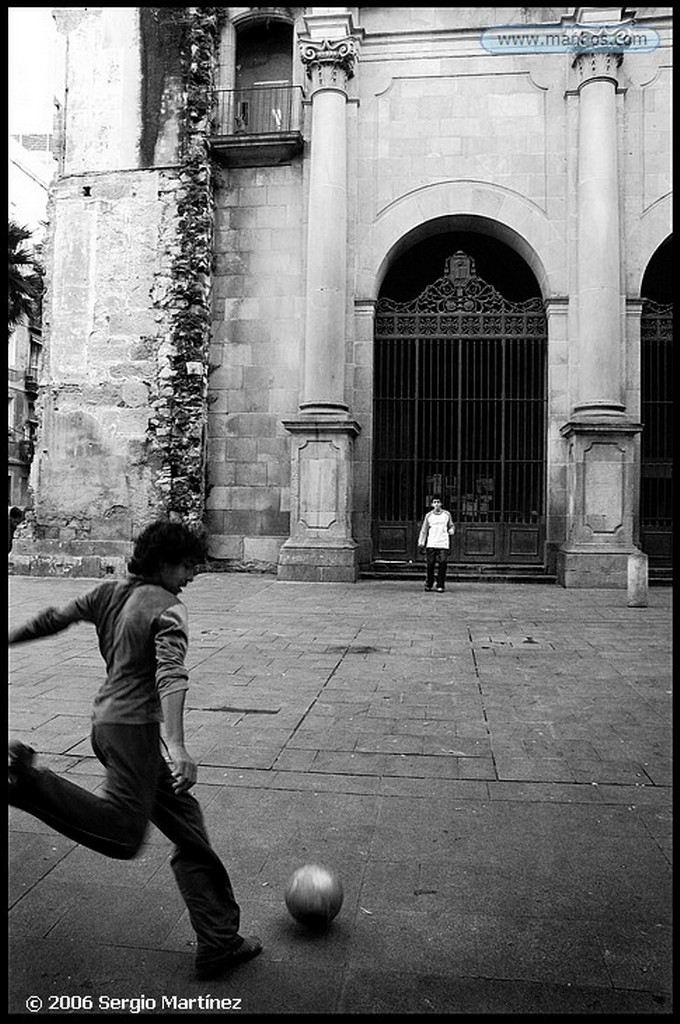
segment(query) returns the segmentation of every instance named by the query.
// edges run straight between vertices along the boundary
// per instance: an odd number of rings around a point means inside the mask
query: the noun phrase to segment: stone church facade
[[[541,566],[567,587],[625,587],[629,556],[640,549],[659,565],[670,558],[670,154],[671,8],[206,8],[54,8],[68,51],[66,100],[60,123],[60,172],[52,187],[39,432],[32,475],[33,513],[14,541],[13,572],[93,576],[122,573],[133,535],[154,516],[171,515],[206,525],[214,567],[276,571],[282,580],[353,581],[373,566],[417,563],[417,527],[434,493],[441,493],[458,526],[451,559],[462,566]],[[576,26],[589,26],[592,34],[575,47]],[[621,45],[603,46],[602,25]]]

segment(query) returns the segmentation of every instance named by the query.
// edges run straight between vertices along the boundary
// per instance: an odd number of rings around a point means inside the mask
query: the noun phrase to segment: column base
[[[628,551],[598,550],[592,551],[558,549],[556,561],[556,572],[558,584],[565,588],[598,589],[628,589],[628,570],[629,556],[635,552],[635,548]]]
[[[359,425],[349,417],[334,415],[325,418],[317,415],[301,415],[296,419],[283,421],[284,427],[294,435],[291,450],[291,535],[280,547],[277,578],[283,581],[328,582],[356,582],[359,575],[359,561],[358,546],[351,536],[353,454],[352,440],[360,431]]]
[[[300,404],[300,412],[303,417],[309,419],[310,417],[331,418],[337,418],[348,419],[348,412],[349,408],[345,403],[329,402],[304,402]]]
[[[354,541],[344,544],[332,545],[290,539],[283,544],[280,550],[277,577],[280,581],[329,583],[337,582],[354,583],[359,579],[359,567],[358,546]]]

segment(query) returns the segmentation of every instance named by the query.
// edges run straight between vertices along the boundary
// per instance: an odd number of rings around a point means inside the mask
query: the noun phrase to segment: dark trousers
[[[426,551],[427,564],[426,571],[426,584],[429,589],[433,587],[435,575],[435,564],[437,567],[437,586],[441,588],[445,587],[449,549],[432,548],[428,547]]]
[[[29,769],[22,773],[19,795],[12,802],[62,834],[91,849],[113,858],[130,859],[140,850],[149,820],[175,845],[171,867],[197,937],[197,961],[239,946],[240,911],[226,870],[210,843],[199,804],[190,793],[176,794],[172,787],[173,777],[161,753],[159,724],[145,725],[94,725],[92,732],[92,748],[107,771],[103,796],[96,795],[47,770]]]

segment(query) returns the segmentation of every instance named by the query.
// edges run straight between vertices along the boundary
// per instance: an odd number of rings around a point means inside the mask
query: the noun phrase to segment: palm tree
[[[24,245],[31,237],[31,231],[10,219],[8,225],[8,248],[9,270],[8,295],[8,336],[10,337],[19,324],[38,317],[40,309],[40,301],[43,291],[43,269],[34,251]]]

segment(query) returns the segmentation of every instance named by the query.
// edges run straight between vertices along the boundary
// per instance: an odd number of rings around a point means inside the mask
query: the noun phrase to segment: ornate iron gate
[[[383,298],[377,304],[375,348],[373,521],[374,558],[399,561],[416,561],[418,528],[434,493],[440,493],[457,526],[450,557],[458,563],[542,563],[545,515],[546,375],[546,319],[541,298],[512,303],[476,275],[474,261],[460,250],[446,261],[445,274],[406,304]]]
[[[670,565],[672,558],[672,448],[673,440],[672,417],[672,325],[673,305],[644,300],[641,328],[641,415],[643,426],[641,449],[640,537],[642,547],[653,563]]]

